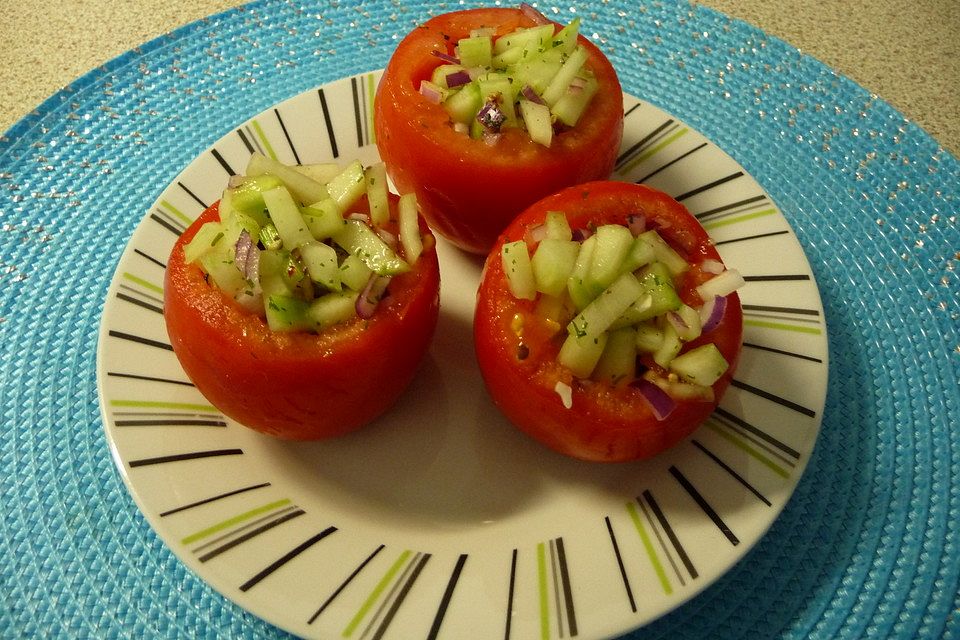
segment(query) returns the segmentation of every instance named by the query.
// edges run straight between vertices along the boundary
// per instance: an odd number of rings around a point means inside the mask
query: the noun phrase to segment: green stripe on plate
[[[161,206],[179,218],[183,221],[189,226],[193,221],[181,211],[173,205],[168,201],[163,198],[160,202]]]
[[[540,632],[541,640],[548,640],[550,636],[549,609],[548,587],[545,543],[540,542],[537,546],[538,593],[539,597],[540,625]]]
[[[128,272],[123,272],[122,274],[123,278],[162,295],[163,291],[163,288]]]
[[[258,137],[261,141],[269,157],[275,160],[277,159],[276,153],[271,145],[258,121],[254,119],[252,126]]]
[[[346,638],[351,636],[365,616],[371,610],[378,599],[403,566],[411,554],[411,550],[405,550],[399,556],[376,585],[373,590],[364,601],[360,608],[342,632],[342,636]]]
[[[804,326],[785,323],[757,320],[745,318],[744,325],[780,330],[817,335],[822,335],[822,329],[817,326]]]
[[[755,459],[778,475],[784,478],[789,478],[790,473],[771,459],[749,444],[741,438],[721,428],[710,419],[705,424],[713,431],[726,440]]]
[[[739,223],[774,214],[778,211],[776,209],[770,208],[738,216],[712,222],[707,222],[702,224],[704,229],[708,230]]]
[[[376,91],[376,86],[373,73],[366,76],[367,82],[367,121],[369,144],[376,144],[376,134],[374,124],[374,106]]]
[[[181,544],[188,545],[198,541],[255,517],[287,505],[292,502],[288,499],[284,499],[269,503],[227,519],[185,537],[181,540]]]
[[[108,403],[113,407],[136,408],[159,408],[185,410],[199,411],[213,413],[218,413],[217,409],[211,405],[188,403],[157,401],[135,400],[112,400]]]
[[[625,174],[628,173],[637,165],[655,155],[674,142],[689,132],[689,129],[685,127],[672,134],[656,145],[639,155],[628,163],[619,173]]]
[[[666,595],[672,594],[673,590],[672,586],[661,562],[655,550],[652,542],[643,524],[636,506],[632,501],[626,504],[627,510],[639,535],[645,550],[652,564],[661,586]]]

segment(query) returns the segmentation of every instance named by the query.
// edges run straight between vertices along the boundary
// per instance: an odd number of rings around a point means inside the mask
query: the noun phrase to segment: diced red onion
[[[455,88],[467,84],[471,81],[470,75],[467,71],[461,70],[446,75],[446,81],[448,88]]]
[[[528,228],[527,232],[528,238],[528,242],[533,243],[538,243],[546,237],[547,231],[546,224],[542,223]]]
[[[712,259],[705,259],[701,264],[701,269],[705,272],[715,274],[719,274],[723,272],[725,267],[722,262]]]
[[[251,236],[247,230],[242,230],[235,245],[235,263],[237,267],[247,280],[258,280],[259,266],[259,248],[254,244]]]
[[[485,143],[489,146],[495,146],[501,137],[501,133],[495,133],[487,131],[483,133],[483,139]]]
[[[570,83],[568,87],[568,92],[574,94],[582,92],[586,86],[586,82],[583,78],[575,77]]]
[[[236,188],[243,184],[246,181],[247,177],[242,175],[231,175],[228,180],[228,188]]]
[[[546,104],[539,94],[537,93],[535,89],[528,84],[527,84],[522,88],[521,93],[523,97],[532,102],[542,105]]]
[[[675,401],[662,389],[651,381],[639,377],[630,384],[638,390],[651,409],[658,421],[663,421],[672,413],[676,406]]]
[[[398,243],[398,239],[396,235],[385,229],[381,228],[376,228],[376,232],[379,237],[392,249],[396,249]]]
[[[646,231],[646,217],[642,214],[630,214],[627,218],[628,226],[633,236],[638,236]]]
[[[356,312],[359,317],[365,319],[372,317],[391,279],[391,276],[383,276],[373,273],[357,299],[355,305]]]
[[[590,229],[586,228],[579,228],[572,231],[572,239],[578,242],[582,242],[594,234]]]
[[[502,110],[496,102],[492,100],[488,100],[477,114],[476,118],[484,127],[488,132],[495,133],[499,133],[500,128],[507,118]]]
[[[460,64],[460,59],[445,52],[434,50],[431,53],[435,56],[449,63],[454,64]]]
[[[690,328],[685,320],[681,317],[679,313],[671,311],[666,314],[667,320],[677,331],[681,335]]]
[[[469,132],[469,126],[464,123],[460,122],[456,122],[453,124],[453,128],[456,132],[465,134]]]
[[[359,221],[369,225],[370,223],[370,217],[368,214],[359,212],[353,212],[347,215],[347,219]]]
[[[715,296],[726,296],[745,284],[745,281],[738,271],[734,269],[728,269],[706,281],[697,287],[697,292],[704,301]]]
[[[714,296],[707,300],[700,309],[700,314],[702,322],[702,333],[706,333],[713,330],[718,325],[724,314],[727,304],[727,296]]]
[[[442,100],[442,94],[438,87],[426,81],[421,81],[419,93],[432,103],[439,104]]]
[[[522,13],[536,24],[538,25],[542,25],[550,23],[550,21],[545,15],[528,3],[521,3],[519,7]]]

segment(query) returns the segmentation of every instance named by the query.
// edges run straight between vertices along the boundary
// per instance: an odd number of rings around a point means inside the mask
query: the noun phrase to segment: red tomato
[[[420,81],[431,77],[433,69],[442,63],[432,52],[453,53],[453,44],[480,26],[496,28],[496,36],[535,24],[517,8],[485,8],[438,15],[412,31],[398,46],[384,72],[375,101],[376,142],[381,156],[386,163],[391,177],[401,192],[415,192],[430,227],[459,247],[477,254],[486,254],[498,235],[517,214],[535,201],[572,184],[607,178],[611,173],[621,141],[623,125],[623,100],[620,84],[611,63],[599,49],[581,35],[579,41],[589,52],[588,64],[600,82],[600,88],[575,127],[555,136],[550,148],[535,143],[520,129],[505,129],[494,146],[454,130],[444,106],[430,102],[419,93]]]
[[[439,269],[433,236],[421,219],[425,249],[410,272],[392,278],[388,293],[369,320],[357,318],[317,333],[272,333],[264,319],[247,311],[206,280],[198,264],[185,264],[184,247],[204,222],[219,218],[216,204],[197,219],[175,244],[166,271],[164,313],[170,340],[184,370],[202,394],[224,414],[253,429],[286,439],[303,440],[319,439],[352,431],[379,416],[394,403],[411,381],[430,341],[438,318],[439,300]],[[391,195],[391,213],[396,220],[396,197]]]
[[[502,243],[526,238],[532,254],[534,247],[526,232],[543,221],[548,211],[564,211],[573,230],[606,223],[626,224],[628,214],[644,213],[648,228],[653,228],[692,265],[677,288],[681,298],[692,307],[702,302],[694,288],[712,275],[699,268],[703,260],[720,258],[702,227],[682,205],[665,194],[644,186],[615,182],[595,182],[566,189],[529,207],[507,228],[487,258],[478,294],[474,326],[476,353],[483,377],[496,406],[520,429],[555,450],[573,457],[595,461],[623,461],[650,457],[681,441],[709,416],[733,377],[742,341],[742,312],[738,296],[731,293],[720,326],[684,346],[684,351],[713,341],[731,366],[713,386],[715,401],[676,400],[676,407],[666,420],[658,421],[638,389],[628,385],[617,387],[604,383],[574,379],[570,371],[556,360],[567,331],[534,312],[535,302],[514,298],[508,289],[499,253]],[[572,387],[572,407],[567,409],[554,387],[561,381]],[[662,372],[651,359],[643,357],[643,365]]]

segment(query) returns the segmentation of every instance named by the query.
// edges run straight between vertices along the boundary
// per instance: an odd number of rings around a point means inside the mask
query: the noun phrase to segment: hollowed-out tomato
[[[206,398],[224,414],[253,429],[286,439],[313,440],[347,433],[367,423],[389,409],[412,380],[435,330],[439,306],[439,269],[433,236],[421,219],[424,250],[410,271],[394,277],[373,316],[368,319],[357,318],[323,329],[320,333],[272,332],[263,318],[243,308],[209,282],[197,264],[185,264],[184,247],[203,223],[219,218],[216,204],[201,215],[176,242],[170,257],[165,277],[164,314],[171,343],[186,374]],[[396,197],[391,196],[391,217],[396,221]]]
[[[602,382],[576,379],[556,358],[567,331],[539,315],[534,301],[514,298],[507,285],[500,254],[504,242],[526,239],[532,253],[535,243],[529,231],[542,224],[548,211],[564,211],[572,229],[586,229],[610,223],[627,225],[630,214],[643,214],[648,228],[653,228],[691,265],[678,282],[677,292],[685,304],[695,306],[702,303],[695,287],[714,275],[701,268],[705,260],[721,260],[703,228],[681,204],[663,193],[644,186],[615,182],[597,182],[572,187],[539,201],[519,215],[505,231],[487,258],[478,294],[474,326],[476,355],[486,384],[496,406],[520,429],[556,451],[577,458],[596,461],[624,461],[650,457],[669,448],[693,432],[712,412],[732,379],[742,342],[742,310],[736,293],[729,294],[723,317],[715,328],[687,344],[685,351],[709,342],[715,344],[730,366],[712,386],[714,400],[675,399],[674,409],[665,420],[659,420],[639,389],[629,384],[617,386]],[[640,355],[638,368],[667,376],[648,356]],[[571,388],[569,407],[557,391],[558,381]]]
[[[384,72],[375,100],[376,143],[391,177],[401,192],[415,192],[425,217],[433,229],[459,247],[472,253],[485,254],[513,217],[535,201],[572,184],[608,178],[613,168],[623,131],[623,97],[617,76],[607,57],[583,35],[578,40],[588,53],[587,64],[599,82],[599,89],[575,126],[554,136],[549,148],[532,141],[524,130],[517,128],[504,129],[494,144],[455,130],[444,105],[433,103],[419,93],[420,81],[430,78],[433,71],[442,61],[432,52],[453,53],[453,44],[480,27],[495,29],[495,38],[520,28],[534,26],[535,22],[518,8],[482,8],[438,15],[414,29],[399,43]]]

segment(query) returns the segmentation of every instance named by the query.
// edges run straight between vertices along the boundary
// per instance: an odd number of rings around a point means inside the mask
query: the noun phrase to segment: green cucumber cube
[[[601,333],[595,336],[580,336],[573,334],[568,334],[557,356],[557,361],[562,365],[570,369],[575,377],[585,379],[590,377],[602,355],[608,339],[608,333]]]
[[[477,114],[483,105],[483,101],[477,81],[472,81],[448,97],[443,103],[444,108],[445,108],[453,121],[464,124],[469,124],[474,121]]]
[[[540,242],[531,259],[531,266],[537,291],[553,296],[560,296],[566,289],[568,280],[576,262],[580,249],[579,243],[569,240],[564,240],[545,238]]]
[[[305,312],[305,316],[313,324],[315,329],[319,331],[331,326],[344,322],[356,317],[356,301],[359,294],[355,291],[341,291],[326,294],[312,301]]]
[[[575,306],[579,310],[583,309],[603,290],[598,288],[587,278],[597,240],[595,235],[592,235],[581,243],[579,253],[573,270],[568,281],[568,292]]]
[[[536,285],[527,244],[522,240],[504,243],[501,249],[501,257],[502,267],[507,280],[508,286],[513,296],[519,299],[525,299],[532,300],[536,298]]]
[[[391,249],[370,226],[359,220],[347,220],[341,231],[333,236],[333,240],[347,252],[358,257],[373,271],[380,275],[394,275],[410,271],[410,266]]]
[[[715,344],[708,343],[673,358],[669,364],[669,369],[687,382],[707,386],[714,384],[726,371],[729,365]]]
[[[655,254],[651,244],[638,237],[635,238],[629,251],[623,262],[622,271],[634,271],[649,264],[655,260]]]
[[[320,241],[315,241],[304,245],[299,248],[301,258],[307,273],[314,282],[332,291],[338,291],[342,289],[337,253],[334,248]]]
[[[491,65],[493,46],[492,36],[476,36],[460,39],[458,43],[458,47],[457,51],[461,64],[466,67],[488,67]]]
[[[283,245],[282,241],[276,228],[272,223],[269,222],[262,227],[259,236],[259,241],[265,249],[280,249]]]
[[[542,54],[521,59],[509,70],[517,87],[522,88],[528,84],[540,96],[563,66],[563,54],[554,48]]]
[[[360,258],[349,253],[343,260],[340,265],[340,278],[343,285],[354,291],[362,291],[369,280],[373,272]]]
[[[663,368],[668,368],[681,349],[682,343],[674,327],[669,323],[664,323],[662,330],[663,332],[663,339],[660,345],[652,354],[654,361]]]
[[[635,344],[637,351],[645,353],[652,353],[659,349],[663,341],[663,331],[652,322],[642,322],[634,326],[636,342]]]
[[[224,236],[223,228],[221,223],[217,221],[213,221],[203,224],[198,230],[190,242],[185,245],[184,250],[186,263],[193,263],[205,254],[211,251],[223,240]]]
[[[547,238],[559,240],[572,240],[572,231],[570,227],[565,214],[559,211],[548,211],[545,217],[546,235]]]
[[[493,54],[501,54],[510,49],[521,47],[525,47],[532,43],[539,47],[547,45],[552,45],[554,30],[554,24],[546,24],[528,28],[521,28],[516,30],[497,39],[493,44]]]
[[[547,106],[527,100],[520,100],[519,105],[520,115],[524,122],[531,140],[546,147],[550,147],[552,143],[553,133],[553,127],[550,110]]]
[[[299,288],[301,282],[305,275],[298,262],[294,260],[290,252],[284,249],[267,249],[260,252],[259,263],[259,271],[260,283],[265,299],[273,295],[290,295]]]
[[[648,230],[637,237],[650,244],[657,261],[664,264],[672,275],[676,276],[688,270],[690,266],[684,258],[665,242],[656,230]]]
[[[569,333],[580,336],[596,336],[607,331],[614,322],[644,293],[644,288],[633,274],[627,273],[617,278],[614,282],[586,306],[569,324],[567,328]]]
[[[606,224],[598,227],[595,234],[596,239],[596,247],[593,253],[587,277],[598,289],[605,289],[623,272],[622,265],[634,241],[632,234],[627,227],[615,224]]]
[[[341,213],[345,212],[359,200],[366,192],[366,183],[363,166],[360,160],[354,160],[340,173],[333,177],[326,185],[326,189]]]
[[[327,198],[329,194],[325,185],[292,167],[254,151],[251,156],[246,169],[246,176],[254,176],[269,175],[280,179],[291,194],[300,204],[307,204]]]
[[[388,197],[388,189],[385,165],[382,161],[368,167],[364,172],[366,184],[366,192],[371,220],[374,225],[381,226],[389,220],[390,215]]]
[[[447,76],[451,74],[458,73],[466,70],[464,66],[453,64],[444,64],[435,68],[431,76],[430,82],[445,91],[450,89],[447,82]]]
[[[317,163],[302,165],[293,165],[293,169],[311,179],[324,185],[343,170],[336,162],[329,162],[327,163]]]
[[[559,121],[568,126],[575,126],[585,111],[599,87],[599,83],[592,75],[582,80],[583,86],[575,89],[572,85],[552,104],[551,112]]]
[[[272,221],[278,232],[285,246],[290,249],[298,247],[313,241],[314,239],[304,220],[299,207],[288,190],[282,186],[262,193]]]
[[[313,324],[306,314],[310,303],[298,298],[287,295],[276,294],[266,297],[265,308],[266,319],[270,329],[275,332],[285,332],[309,330],[313,330]]]
[[[542,97],[545,102],[552,107],[567,91],[571,83],[578,74],[586,62],[588,57],[586,49],[582,46],[578,45],[570,54],[544,91]]]
[[[418,206],[415,194],[408,193],[401,196],[398,203],[398,212],[399,236],[400,244],[403,249],[404,256],[408,263],[415,264],[423,249],[423,242],[420,232]]]
[[[635,378],[636,370],[637,349],[636,344],[636,331],[631,327],[626,327],[608,333],[608,338],[601,356],[592,373],[592,379],[617,387],[623,386]]]
[[[491,73],[480,76],[477,80],[482,102],[494,101],[506,117],[505,125],[516,123],[517,117],[514,105],[515,93],[513,85],[509,77],[498,74]]]
[[[578,16],[553,36],[553,47],[567,54],[571,53],[577,45],[578,41],[579,29],[581,20]]]
[[[316,240],[327,240],[340,231],[345,223],[337,205],[331,198],[301,208],[301,215],[312,237]]]

